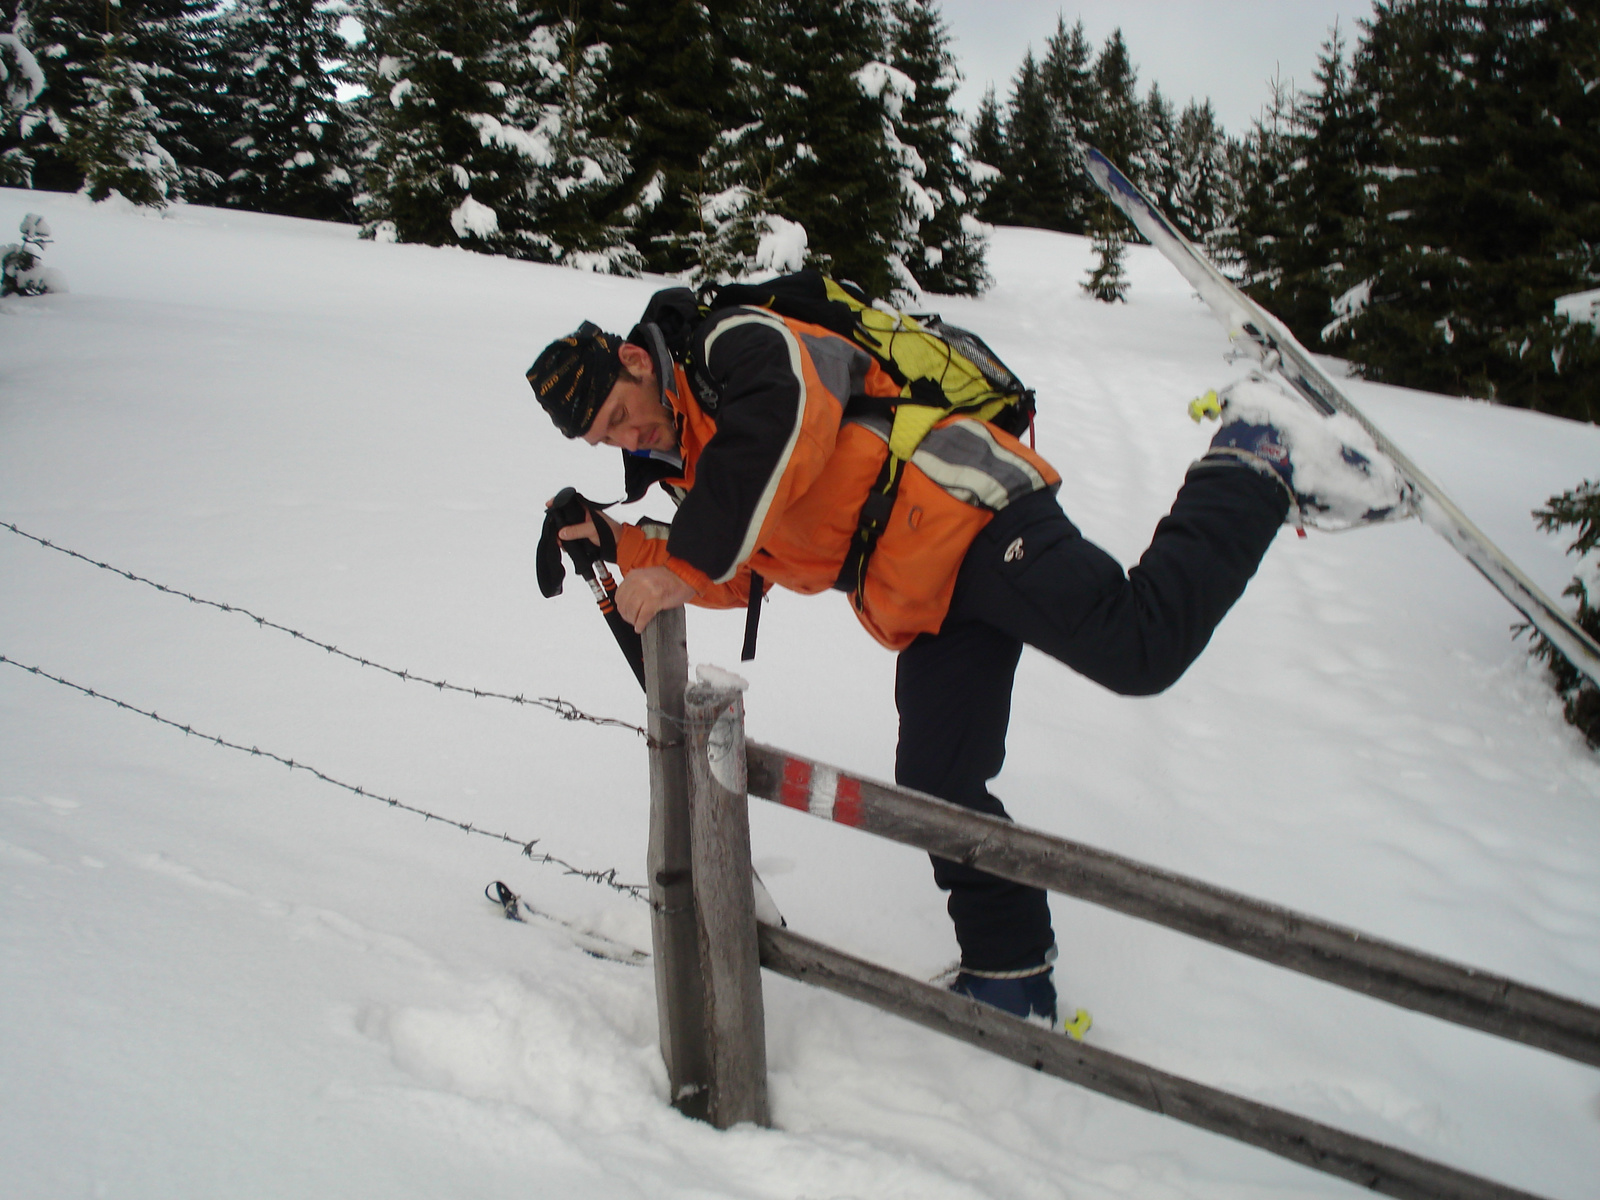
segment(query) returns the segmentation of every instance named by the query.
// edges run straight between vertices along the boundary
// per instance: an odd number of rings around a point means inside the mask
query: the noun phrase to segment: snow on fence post
[[[709,1120],[723,1130],[741,1122],[770,1126],[765,1049],[764,1015],[750,846],[742,680],[727,673],[701,668],[699,681],[687,688],[686,703],[693,885],[703,975],[711,1086]]]
[[[643,636],[648,716],[651,806],[647,863],[652,919],[652,939],[661,1051],[668,1075],[671,1103],[687,1116],[708,1120],[710,1100],[710,1069],[706,1033],[704,987],[693,891],[687,757],[684,710],[687,675],[686,621],[682,607],[661,612],[648,625]]]

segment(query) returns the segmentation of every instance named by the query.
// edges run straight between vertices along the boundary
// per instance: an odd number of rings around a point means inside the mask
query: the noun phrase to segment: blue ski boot
[[[1053,1026],[1057,1017],[1057,998],[1052,979],[1052,968],[1044,966],[1036,973],[1020,977],[995,977],[989,974],[962,971],[951,986],[951,990],[1024,1019],[1035,1017],[1042,1018]]]
[[[1052,1029],[1067,1033],[1075,1040],[1081,1040],[1092,1022],[1087,1010],[1076,1009],[1070,1021],[1063,1025],[1058,1016],[1057,994],[1053,981],[1053,961],[1057,953],[1053,946],[1045,961],[1037,965],[1006,972],[990,972],[962,969],[950,985],[950,990],[1023,1019],[1045,1024]]]

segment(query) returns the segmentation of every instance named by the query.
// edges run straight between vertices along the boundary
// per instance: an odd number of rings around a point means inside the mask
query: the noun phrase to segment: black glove
[[[541,594],[547,598],[561,594],[566,573],[561,553],[565,548],[579,573],[588,578],[592,573],[592,564],[598,559],[615,563],[617,554],[615,538],[601,512],[607,505],[597,505],[571,487],[561,489],[547,509],[542,531],[536,550],[536,577]],[[599,548],[586,539],[576,539],[563,542],[558,536],[559,530],[582,523],[590,519],[600,540]]]

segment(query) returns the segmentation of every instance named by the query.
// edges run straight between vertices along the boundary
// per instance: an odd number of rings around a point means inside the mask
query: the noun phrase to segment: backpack
[[[688,360],[691,335],[702,321],[719,310],[737,306],[764,308],[778,315],[814,324],[849,339],[872,355],[902,390],[898,399],[858,398],[851,402],[847,415],[875,410],[890,417],[889,455],[863,506],[852,546],[834,586],[858,597],[870,557],[892,511],[903,468],[934,425],[950,415],[965,414],[990,423],[1015,437],[1032,428],[1036,397],[975,334],[942,321],[936,314],[911,315],[867,296],[860,288],[809,269],[765,281],[706,287],[697,296],[686,288],[669,289],[654,296],[641,321],[657,326],[673,359],[684,365],[697,396],[715,392],[697,385],[698,364]]]

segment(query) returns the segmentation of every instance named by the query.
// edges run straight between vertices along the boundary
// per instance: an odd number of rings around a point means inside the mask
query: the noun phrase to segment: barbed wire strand
[[[406,682],[419,683],[436,689],[549,710],[564,720],[624,729],[638,734],[653,748],[659,748],[658,742],[641,726],[616,718],[593,715],[561,697],[535,697],[457,685],[441,679],[434,679],[403,669],[397,669],[347,651],[259,615],[242,606],[203,598],[93,558],[22,530],[14,523],[0,523],[0,527],[41,546],[132,581],[146,585],[162,593],[226,613],[239,614],[256,623],[258,627],[272,629],[360,666],[372,668]]]
[[[615,868],[596,870],[580,868],[557,856],[533,849],[541,839],[524,839],[482,828],[468,822],[440,815],[356,785],[341,781],[309,765],[254,746],[245,746],[198,730],[50,673],[36,666],[27,665],[0,654],[0,664],[10,665],[95,699],[100,700],[218,746],[275,761],[293,770],[300,770],[343,790],[463,831],[518,847],[523,855],[535,863],[558,867],[567,875],[583,878],[635,899],[648,902],[648,890],[646,886],[619,882]]]

